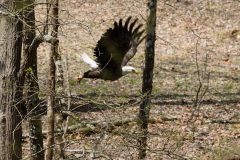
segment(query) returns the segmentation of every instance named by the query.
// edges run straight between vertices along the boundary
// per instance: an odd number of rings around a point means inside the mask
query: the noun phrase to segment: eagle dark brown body
[[[113,70],[115,71],[107,70],[103,70],[101,71],[98,69],[94,70],[90,70],[84,73],[83,78],[101,79],[106,80],[114,81],[118,79],[123,76],[122,71],[123,70]]]

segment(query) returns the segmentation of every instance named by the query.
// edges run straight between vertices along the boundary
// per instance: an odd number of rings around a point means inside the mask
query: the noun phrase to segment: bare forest
[[[50,160],[55,159],[72,160],[135,160],[139,159],[158,160],[240,160],[240,0],[235,0],[0,0],[0,160]]]

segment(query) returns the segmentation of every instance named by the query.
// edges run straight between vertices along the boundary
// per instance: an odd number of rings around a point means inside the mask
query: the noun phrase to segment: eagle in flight
[[[96,57],[95,61],[90,58],[87,54],[82,54],[81,57],[83,61],[91,67],[91,70],[85,72],[82,76],[78,78],[79,82],[84,78],[88,78],[108,80],[113,81],[118,79],[128,73],[137,73],[137,70],[131,66],[127,66],[127,64],[132,57],[136,54],[138,45],[143,41],[144,37],[141,37],[145,30],[141,30],[142,24],[139,24],[136,26],[138,19],[131,21],[131,17],[128,17],[123,25],[123,22],[121,18],[118,22],[114,21],[114,27],[107,30],[101,37],[96,46],[94,50],[94,56]]]

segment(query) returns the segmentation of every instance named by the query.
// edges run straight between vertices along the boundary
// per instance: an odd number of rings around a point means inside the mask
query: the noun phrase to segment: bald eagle
[[[102,36],[98,42],[94,50],[94,55],[97,59],[95,61],[90,58],[87,54],[82,54],[81,57],[84,62],[89,65],[93,69],[84,73],[78,80],[80,81],[84,78],[88,78],[108,80],[113,81],[118,79],[128,73],[136,73],[137,71],[134,67],[126,65],[132,57],[136,54],[138,45],[141,43],[144,38],[142,35],[144,32],[144,30],[141,30],[142,24],[140,24],[135,27],[136,23],[137,23],[138,19],[136,19],[131,22],[131,17],[128,17],[123,25],[122,19],[120,19],[119,22],[114,21],[114,27],[108,29]]]

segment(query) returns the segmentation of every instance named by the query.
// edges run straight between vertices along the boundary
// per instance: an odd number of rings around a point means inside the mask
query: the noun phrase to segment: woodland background
[[[240,87],[239,83],[240,63],[240,9],[240,0],[158,0],[155,52],[155,62],[153,84],[153,91],[151,97],[151,107],[149,121],[149,130],[147,146],[147,159],[203,159],[221,160],[240,159]],[[96,43],[107,28],[112,27],[114,20],[125,19],[130,16],[139,18],[139,22],[146,23],[146,0],[120,0],[116,1],[110,0],[70,0],[60,0],[59,5],[59,30],[58,34],[59,44],[58,50],[61,55],[63,63],[64,86],[68,96],[54,95],[60,99],[64,98],[69,102],[70,110],[62,113],[69,115],[68,123],[69,131],[65,136],[64,148],[66,156],[71,159],[137,159],[138,147],[137,140],[138,134],[137,118],[140,105],[142,101],[141,89],[142,85],[142,75],[128,75],[115,82],[111,82],[100,80],[83,80],[79,85],[76,80],[78,76],[89,69],[80,59],[80,53],[91,54]],[[41,43],[38,49],[38,76],[40,104],[44,109],[49,91],[47,75],[48,75],[48,64],[51,47],[48,43]],[[38,29],[43,30],[46,13],[46,5],[36,5],[35,11]],[[130,64],[138,68],[144,69],[144,44],[142,42],[135,57],[131,60]],[[23,158],[28,159],[29,147],[28,140],[28,125],[25,118],[23,124],[24,137]],[[55,119],[59,122],[56,128],[56,135],[62,134],[61,129],[62,114]],[[47,125],[45,111],[41,111],[43,123],[43,133],[46,134]],[[57,141],[54,152],[58,152]],[[63,110],[58,105],[56,110]],[[63,88],[56,87],[57,91]]]
[[[153,122],[149,125],[150,135],[148,144],[149,150],[149,159],[180,159],[184,158],[195,159],[229,159],[239,154],[240,138],[239,114],[240,108],[239,101],[240,45],[240,20],[239,1],[204,0],[179,0],[181,1],[171,0],[167,1],[158,1],[157,13],[156,50],[152,102],[150,117]],[[73,78],[89,69],[79,58],[79,54],[84,53],[91,54],[93,48],[103,32],[108,28],[112,26],[112,22],[121,18],[126,18],[130,15],[138,18],[144,23],[146,19],[146,6],[144,1],[127,0],[109,1],[74,1],[70,4],[67,0],[61,2],[62,11],[60,15],[65,25],[61,25],[60,44],[62,53],[68,56],[71,93],[77,96],[82,95],[86,101],[73,100],[82,120],[98,122],[103,125],[98,134],[87,138],[77,134],[81,146],[91,148],[95,147],[115,159],[134,159],[135,150],[134,145],[136,124],[132,122],[119,126],[114,126],[111,132],[107,132],[113,121],[123,121],[130,118],[136,118],[140,101],[142,76],[128,75],[115,82],[107,82],[99,80],[94,81],[90,80],[83,81],[79,86]],[[41,67],[39,74],[41,85],[44,91],[44,80],[45,70],[43,65],[46,61],[47,53],[42,45],[39,63]],[[144,42],[135,57],[131,60],[130,64],[142,69],[144,65]]]

